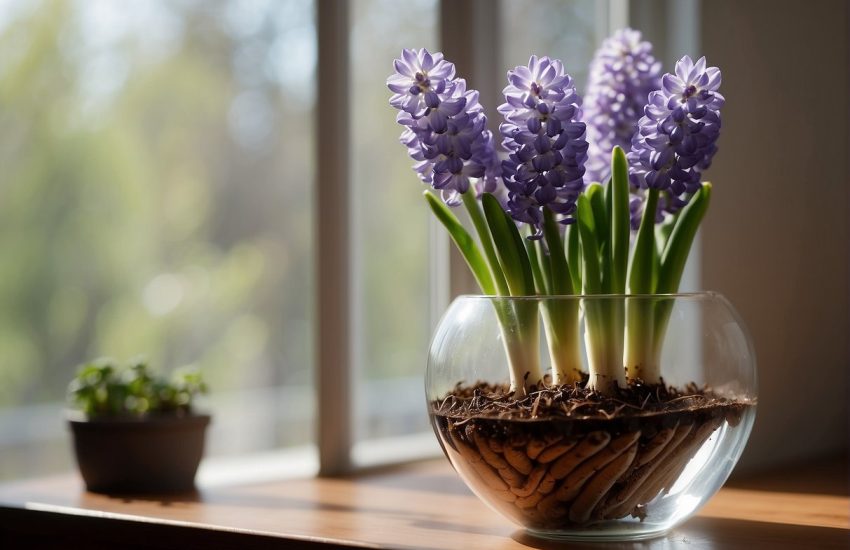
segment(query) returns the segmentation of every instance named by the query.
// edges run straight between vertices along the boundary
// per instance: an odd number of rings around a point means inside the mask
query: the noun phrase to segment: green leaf
[[[585,192],[590,202],[593,212],[595,223],[596,240],[599,248],[602,249],[608,241],[609,233],[609,224],[607,223],[608,217],[605,204],[604,189],[597,183],[589,185]]]
[[[612,176],[609,186],[611,198],[611,253],[612,257],[611,272],[611,292],[616,293],[624,293],[626,285],[630,239],[629,181],[628,180],[628,164],[624,151],[619,147],[615,147],[612,156]]]
[[[501,205],[495,197],[488,193],[484,193],[482,197],[482,203],[486,220],[489,227],[508,286],[512,295],[516,296],[533,295],[535,291],[533,274],[527,252],[515,224],[504,211]]]
[[[585,294],[599,294],[601,287],[600,270],[598,252],[598,245],[596,239],[597,234],[592,206],[586,194],[581,193],[577,201],[577,223],[581,239],[581,247],[583,259],[583,268],[582,281]]]
[[[712,186],[709,182],[704,182],[699,190],[681,212],[680,217],[673,229],[661,258],[657,289],[657,293],[673,293],[677,292],[683,271],[696,233],[710,203]]]
[[[520,267],[525,288],[525,295],[534,295],[535,291],[532,271],[531,270],[530,261],[525,251],[524,242],[525,240],[520,234],[517,226],[509,214],[503,213],[505,224],[512,239],[516,250],[519,257]]]
[[[556,221],[554,215],[548,207],[544,207],[544,237],[549,250],[549,256],[551,264],[552,283],[550,288],[552,294],[563,295],[568,295],[573,293],[573,284],[564,250],[564,245],[561,238],[559,229]]]
[[[629,278],[629,291],[633,294],[652,294],[655,290],[653,283],[655,277],[654,270],[654,255],[658,253],[655,249],[655,212],[657,207],[659,191],[651,188],[648,193],[643,215],[636,239]]]
[[[493,246],[492,237],[478,202],[473,192],[469,191],[461,195],[463,202],[478,235],[481,244],[493,278],[496,290],[499,295],[509,295],[509,289],[503,272],[500,265],[495,251]]]
[[[656,230],[656,242],[660,257],[665,249],[670,236],[676,224],[680,218],[681,210],[678,210],[674,215],[669,217],[662,223],[657,225]]]
[[[495,295],[495,289],[492,277],[483,257],[473,239],[446,205],[431,192],[426,190],[423,194],[433,213],[444,226],[467,263],[483,293],[489,295]]]
[[[573,284],[573,294],[581,294],[582,290],[582,264],[581,249],[579,231],[577,223],[573,223],[567,227],[566,238],[566,243],[568,266]]]
[[[610,223],[606,205],[605,190],[598,184],[591,184],[586,191],[588,197],[592,208],[595,226],[597,245],[599,249],[600,275],[601,292],[606,293],[611,293],[611,276],[610,269],[611,265],[609,235]]]
[[[551,271],[549,263],[544,254],[538,255],[536,245],[537,241],[533,241],[525,239],[525,246],[530,262],[533,276],[538,294],[545,295],[550,293],[551,279]]]

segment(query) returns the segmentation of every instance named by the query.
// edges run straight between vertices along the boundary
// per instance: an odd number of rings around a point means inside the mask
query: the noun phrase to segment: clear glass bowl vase
[[[493,509],[538,537],[575,540],[621,540],[657,537],[691,516],[723,485],[742,452],[754,422],[756,406],[756,365],[750,337],[730,302],[715,292],[643,296],[618,295],[521,297],[461,296],[452,303],[437,327],[430,347],[426,377],[426,394],[432,426],[448,459],[469,488]],[[587,392],[585,386],[593,376],[602,392]]]

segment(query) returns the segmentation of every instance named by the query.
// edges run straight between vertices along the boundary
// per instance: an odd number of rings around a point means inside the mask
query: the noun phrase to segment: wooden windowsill
[[[444,460],[422,462],[343,479],[299,479],[260,484],[210,488],[181,498],[114,497],[87,493],[76,474],[0,485],[0,548],[18,548],[14,543],[24,541],[40,546],[73,547],[126,547],[297,548],[357,547],[380,548],[498,549],[557,548],[561,546],[535,540],[484,506],[469,492]],[[846,489],[846,463],[841,460],[805,468],[796,468],[744,480],[721,490],[698,515],[662,538],[640,544],[641,549],[670,548],[689,543],[691,548],[847,548],[850,541],[850,502]],[[592,548],[623,547],[619,545],[595,544]]]

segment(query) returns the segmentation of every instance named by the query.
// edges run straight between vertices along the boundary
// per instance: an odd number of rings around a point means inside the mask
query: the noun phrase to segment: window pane
[[[355,0],[352,5],[351,70],[352,142],[354,278],[353,284],[355,361],[358,369],[355,395],[357,409],[356,435],[360,440],[427,430],[427,420],[424,414],[423,376],[431,325],[429,294],[431,266],[429,259],[429,234],[430,212],[421,196],[421,186],[398,139],[402,129],[395,121],[395,111],[388,104],[389,94],[384,82],[392,70],[392,62],[405,47],[427,47],[432,51],[436,50],[437,3],[433,0],[397,2],[393,0]]]
[[[598,21],[605,3],[594,0],[511,0],[502,2],[501,24],[503,29],[501,45],[501,53],[506,69],[527,64],[530,55],[547,56],[562,60],[566,70],[575,80],[580,92],[584,88],[587,78],[589,62],[597,45],[603,37],[597,37]],[[519,32],[522,29],[534,29],[534,32]],[[517,25],[521,21],[521,29]]]
[[[311,214],[313,81],[316,55],[313,5],[310,0],[281,2],[67,1],[41,2],[6,2],[0,30],[0,154],[4,175],[0,184],[0,462],[0,477],[17,477],[70,467],[70,449],[60,415],[65,388],[80,361],[105,354],[123,360],[143,353],[157,367],[201,366],[213,391],[206,407],[215,411],[208,456],[307,443],[312,440],[312,259]]]

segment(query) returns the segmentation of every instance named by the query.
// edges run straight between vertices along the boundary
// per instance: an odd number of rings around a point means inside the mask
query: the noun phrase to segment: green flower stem
[[[601,290],[600,269],[598,254],[598,246],[596,236],[596,226],[590,201],[586,194],[580,194],[577,200],[577,224],[581,238],[582,264],[583,269],[582,274],[583,290],[585,294],[599,294]]]
[[[669,242],[669,238],[674,228],[681,216],[681,210],[675,214],[661,224],[657,225],[655,238],[658,252],[659,263],[658,265],[660,270],[660,257],[662,256],[668,242]]]
[[[552,368],[552,384],[570,384],[581,381],[580,332],[580,319],[579,302],[575,300],[566,301],[555,299],[543,299],[543,321]]]
[[[629,378],[642,380],[648,383],[660,383],[660,368],[652,353],[654,337],[653,332],[654,323],[653,318],[654,306],[648,299],[628,299],[627,304],[626,345],[625,359],[626,367]],[[650,189],[648,193],[643,216],[636,238],[629,277],[629,289],[631,294],[649,295],[655,293],[655,281],[657,277],[657,248],[655,242],[655,216],[659,194],[658,189]]]
[[[533,276],[528,255],[525,252],[524,239],[520,234],[517,225],[508,213],[502,211],[504,222],[519,257],[520,269],[524,286],[524,291],[522,295],[533,295],[535,291]]]
[[[591,191],[590,200],[596,227],[596,234],[601,258],[600,265],[601,277],[600,284],[602,293],[621,296],[625,293],[630,237],[630,222],[628,168],[625,153],[617,146],[612,153],[611,171],[612,176],[604,190],[604,203],[601,191]],[[625,298],[612,297],[589,305],[589,335],[587,339],[587,346],[598,364],[604,365],[608,378],[604,379],[609,388],[614,381],[621,386],[626,386],[624,363]]]
[[[566,251],[568,263],[568,267],[570,271],[574,294],[581,294],[582,290],[582,267],[581,246],[578,225],[574,223],[567,227],[566,238]]]
[[[611,198],[611,222],[612,264],[611,268],[612,278],[612,293],[621,294],[625,292],[630,240],[630,221],[629,198],[628,166],[624,150],[615,146],[612,158],[612,177],[609,187]]]
[[[685,208],[678,213],[678,218],[667,241],[661,260],[661,266],[659,272],[657,292],[661,294],[676,293],[698,228],[710,204],[712,185],[708,182],[704,182]],[[673,300],[662,300],[655,305],[654,320],[653,349],[656,356],[660,356],[660,352],[673,304]]]
[[[527,395],[529,386],[539,383],[543,379],[539,363],[539,314],[536,300],[517,300],[500,306],[497,310],[499,317],[503,340],[510,365],[512,390],[519,396]],[[482,195],[484,214],[511,296],[533,296],[535,292],[534,274],[528,252],[514,222],[504,211],[498,201],[489,192]]]
[[[592,184],[586,189],[585,193],[589,198],[595,222],[595,231],[597,244],[601,249],[608,242],[609,234],[608,214],[606,210],[606,205],[605,192],[600,184]]]
[[[423,194],[433,213],[444,226],[466,262],[483,293],[489,295],[496,295],[496,289],[489,269],[475,242],[456,217],[443,202],[430,191],[426,190]]]
[[[524,244],[530,261],[533,277],[537,293],[542,295],[549,294],[549,289],[551,285],[551,272],[548,261],[543,253],[538,254],[537,246],[534,244],[537,242],[526,239]]]
[[[586,300],[585,305],[585,342],[588,356],[590,376],[587,387],[606,394],[612,393],[616,384],[625,387],[626,381],[622,365],[622,349],[611,343],[622,340],[622,315],[618,315],[619,308],[617,301],[595,300]],[[607,216],[602,220],[596,220],[590,198],[585,194],[581,194],[577,202],[577,225],[580,233],[583,262],[582,282],[585,294],[600,294],[602,287],[599,254],[600,247],[597,240],[599,223],[607,223]]]
[[[494,304],[510,366],[511,388],[519,397],[528,393],[528,385],[536,383],[543,378],[540,373],[538,343],[539,336],[537,304],[534,300],[521,301],[515,304],[496,300]],[[433,213],[444,226],[469,266],[482,291],[490,296],[496,294],[497,289],[493,281],[492,274],[503,273],[500,265],[494,254],[489,267],[474,240],[447,206],[430,191],[425,191],[424,195]],[[475,209],[467,206],[485,249],[491,237],[488,227],[475,222],[477,211],[480,222],[480,212],[475,204]],[[500,233],[502,245],[510,244],[510,248],[515,250],[516,244],[507,227],[503,227],[504,231]],[[498,236],[493,235],[494,242],[499,245]],[[507,283],[503,293],[508,295]],[[520,264],[518,257],[513,266]],[[523,249],[523,255],[528,260]]]
[[[653,352],[654,332],[654,304],[649,296],[638,298],[626,298],[626,331],[625,362],[627,375],[631,379],[640,379],[648,383],[660,383],[660,367]]]
[[[572,294],[573,289],[573,285],[558,225],[553,214],[549,208],[544,208],[544,236],[549,252],[549,260],[551,265],[552,281],[552,294],[563,295],[567,295]]]
[[[629,279],[630,294],[650,294],[654,292],[653,282],[655,278],[652,259],[655,246],[655,213],[657,206],[659,193],[658,189],[649,189],[641,223],[637,234]]]
[[[681,212],[680,217],[672,231],[665,247],[661,260],[657,286],[657,293],[672,293],[677,291],[692,244],[699,226],[710,204],[712,185],[708,182],[704,182],[701,187]]]
[[[518,398],[528,395],[530,386],[538,384],[543,378],[540,368],[539,347],[539,322],[538,301],[533,299],[502,300],[496,298],[494,303],[499,321],[499,327],[509,364],[511,389]]]
[[[522,385],[517,384],[517,393],[521,391],[527,393],[529,386],[537,384],[543,380],[539,357],[539,313],[537,300],[517,300],[514,304],[515,315],[518,322],[518,345],[513,352],[520,352],[524,361],[515,371],[525,373]],[[520,234],[517,226],[509,214],[504,211],[496,199],[491,195],[487,194],[486,201],[490,208],[497,204],[502,216],[503,222],[517,255],[522,283],[522,296],[532,296],[536,293],[530,259],[525,249],[524,239]]]
[[[471,190],[462,194],[462,200],[477,233],[490,269],[497,293],[500,295],[509,295],[510,293],[505,277],[498,260],[492,241],[491,235],[480,206],[474,194]]]
[[[610,298],[598,300],[585,300],[585,343],[589,364],[590,377],[587,386],[604,394],[612,394],[616,386],[625,388],[627,384],[623,362],[623,351],[622,346],[623,336],[623,298]]]
[[[599,184],[591,184],[586,190],[593,212],[595,222],[596,242],[599,248],[600,276],[600,280],[601,292],[607,294],[612,292],[611,285],[611,258],[609,242],[610,230],[609,218],[606,206],[605,191]]]
[[[516,226],[504,211],[496,198],[488,193],[483,193],[482,200],[485,217],[491,233],[502,269],[511,295],[516,296],[527,296],[535,293],[533,276],[530,261]]]
[[[552,384],[568,384],[581,381],[581,371],[579,317],[578,301],[546,300],[543,307],[544,328],[546,332],[552,367]],[[550,271],[552,275],[551,295],[573,295],[573,284],[559,229],[553,213],[548,208],[544,208],[544,236],[549,252]]]

